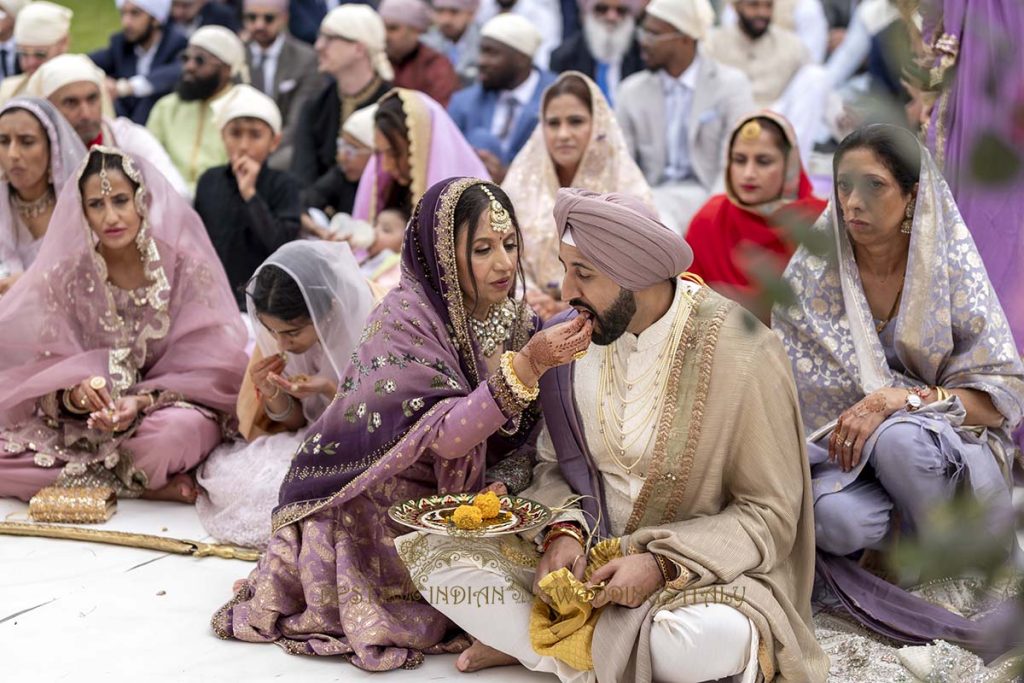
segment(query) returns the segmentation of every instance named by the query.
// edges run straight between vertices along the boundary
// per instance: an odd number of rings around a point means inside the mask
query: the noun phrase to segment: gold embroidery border
[[[354,487],[360,484],[372,474],[371,470],[379,463],[406,446],[411,439],[421,437],[432,429],[432,425],[424,423],[442,408],[447,409],[450,403],[465,397],[459,396],[441,400],[429,409],[406,433],[397,443],[347,484],[330,496],[316,500],[302,501],[290,504],[273,513],[272,518],[272,532],[276,533],[281,528],[297,522],[329,506],[337,499]]]
[[[694,297],[691,314],[686,323],[681,341],[672,360],[667,389],[671,395],[677,395],[683,371],[689,363],[699,363],[696,388],[673,401],[667,402],[659,418],[651,470],[639,494],[625,530],[626,535],[634,532],[642,525],[656,525],[673,521],[686,489],[703,426],[703,415],[708,393],[715,349],[721,326],[734,304],[726,300],[708,300],[710,290],[705,286],[700,289]],[[682,411],[690,417],[686,443],[683,448],[671,454],[668,449],[669,436],[678,413],[688,405],[690,411]],[[652,519],[655,511],[648,515],[650,501],[658,489],[657,498],[667,501],[657,519]],[[705,334],[697,335],[698,328],[706,328]],[[687,353],[692,347],[696,347],[696,353]]]

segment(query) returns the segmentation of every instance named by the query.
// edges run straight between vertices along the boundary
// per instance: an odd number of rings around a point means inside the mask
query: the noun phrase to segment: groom
[[[814,539],[808,469],[790,363],[778,339],[735,304],[681,274],[693,257],[685,240],[659,222],[651,210],[633,197],[560,189],[553,212],[561,235],[560,258],[566,270],[561,292],[573,308],[549,324],[581,314],[593,320],[592,346],[582,359],[545,374],[540,383],[545,426],[538,440],[533,485],[522,494],[557,510],[556,518],[527,545],[508,538],[468,540],[411,533],[396,541],[417,589],[437,608],[477,640],[457,661],[462,671],[518,662],[532,670],[554,673],[563,681],[705,681],[736,676],[735,680],[824,681],[828,664],[812,633],[810,613]],[[540,655],[531,644],[531,606],[545,576],[564,567],[581,580],[589,560],[582,541],[589,536],[619,539],[620,556],[594,570],[587,584],[597,587],[590,607],[602,608],[582,659],[551,649]]]

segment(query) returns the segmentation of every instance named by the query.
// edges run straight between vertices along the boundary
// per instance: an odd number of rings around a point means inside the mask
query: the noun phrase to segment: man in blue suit
[[[187,39],[174,27],[165,25],[170,14],[171,0],[115,0],[120,11],[122,31],[111,36],[109,47],[90,53],[90,59],[108,75],[108,90],[114,102],[117,116],[124,116],[143,126],[153,106],[158,99],[172,91],[180,78],[183,69],[178,57],[187,46]]]
[[[500,14],[485,24],[481,31],[478,82],[454,94],[448,108],[450,116],[477,151],[495,182],[501,183],[508,165],[529,138],[538,122],[543,91],[553,82],[554,76],[533,66],[532,60],[542,41],[540,33],[524,18],[511,14]]]

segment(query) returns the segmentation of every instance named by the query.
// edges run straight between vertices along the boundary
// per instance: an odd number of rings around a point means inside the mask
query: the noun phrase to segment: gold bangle
[[[935,390],[937,395],[937,401],[942,402],[946,401],[951,395],[949,391],[940,386],[935,386]]]
[[[531,388],[524,384],[516,373],[513,365],[513,361],[516,352],[512,351],[507,351],[502,354],[500,361],[500,366],[503,377],[516,398],[524,404],[528,404],[536,400],[539,395],[539,385]]]

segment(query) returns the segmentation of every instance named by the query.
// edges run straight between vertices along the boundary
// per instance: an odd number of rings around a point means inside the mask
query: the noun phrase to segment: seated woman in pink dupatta
[[[223,271],[198,216],[155,168],[118,150],[94,146],[74,178],[61,193],[39,256],[0,304],[0,462],[0,495],[28,499],[46,485],[110,485],[121,495],[194,501],[195,487],[185,474],[222,440],[222,429],[232,413],[246,364],[246,334]]]
[[[17,97],[0,107],[0,295],[4,294],[32,263],[38,253],[53,212],[56,198],[66,182],[76,170],[86,151],[77,133],[50,102],[44,99]]]
[[[273,535],[256,569],[237,588],[234,598],[214,615],[212,625],[218,636],[254,642],[275,642],[294,654],[343,656],[362,669],[376,671],[416,667],[425,653],[457,652],[469,644],[456,636],[453,624],[421,598],[395,548],[394,538],[406,532],[389,519],[386,509],[394,503],[431,494],[480,490],[487,478],[503,482],[513,492],[527,486],[531,464],[518,455],[497,463],[526,444],[537,418],[535,387],[545,369],[566,363],[589,344],[590,324],[582,319],[535,333],[537,321],[523,301],[516,301],[521,236],[510,201],[498,186],[473,178],[451,178],[431,187],[420,201],[405,234],[401,282],[369,316],[362,340],[342,376],[336,400],[309,429],[285,478],[273,517]],[[497,473],[508,461],[521,463],[518,472]]]
[[[559,237],[553,215],[556,194],[561,187],[576,187],[600,193],[616,192],[636,196],[653,209],[653,196],[643,173],[629,153],[623,134],[607,101],[599,88],[590,78],[579,72],[571,71],[562,74],[543,93],[540,122],[523,148],[515,157],[502,184],[516,207],[521,221],[525,242],[523,266],[526,277],[528,302],[544,321],[569,307],[560,298],[560,286],[565,271],[559,260]]]

